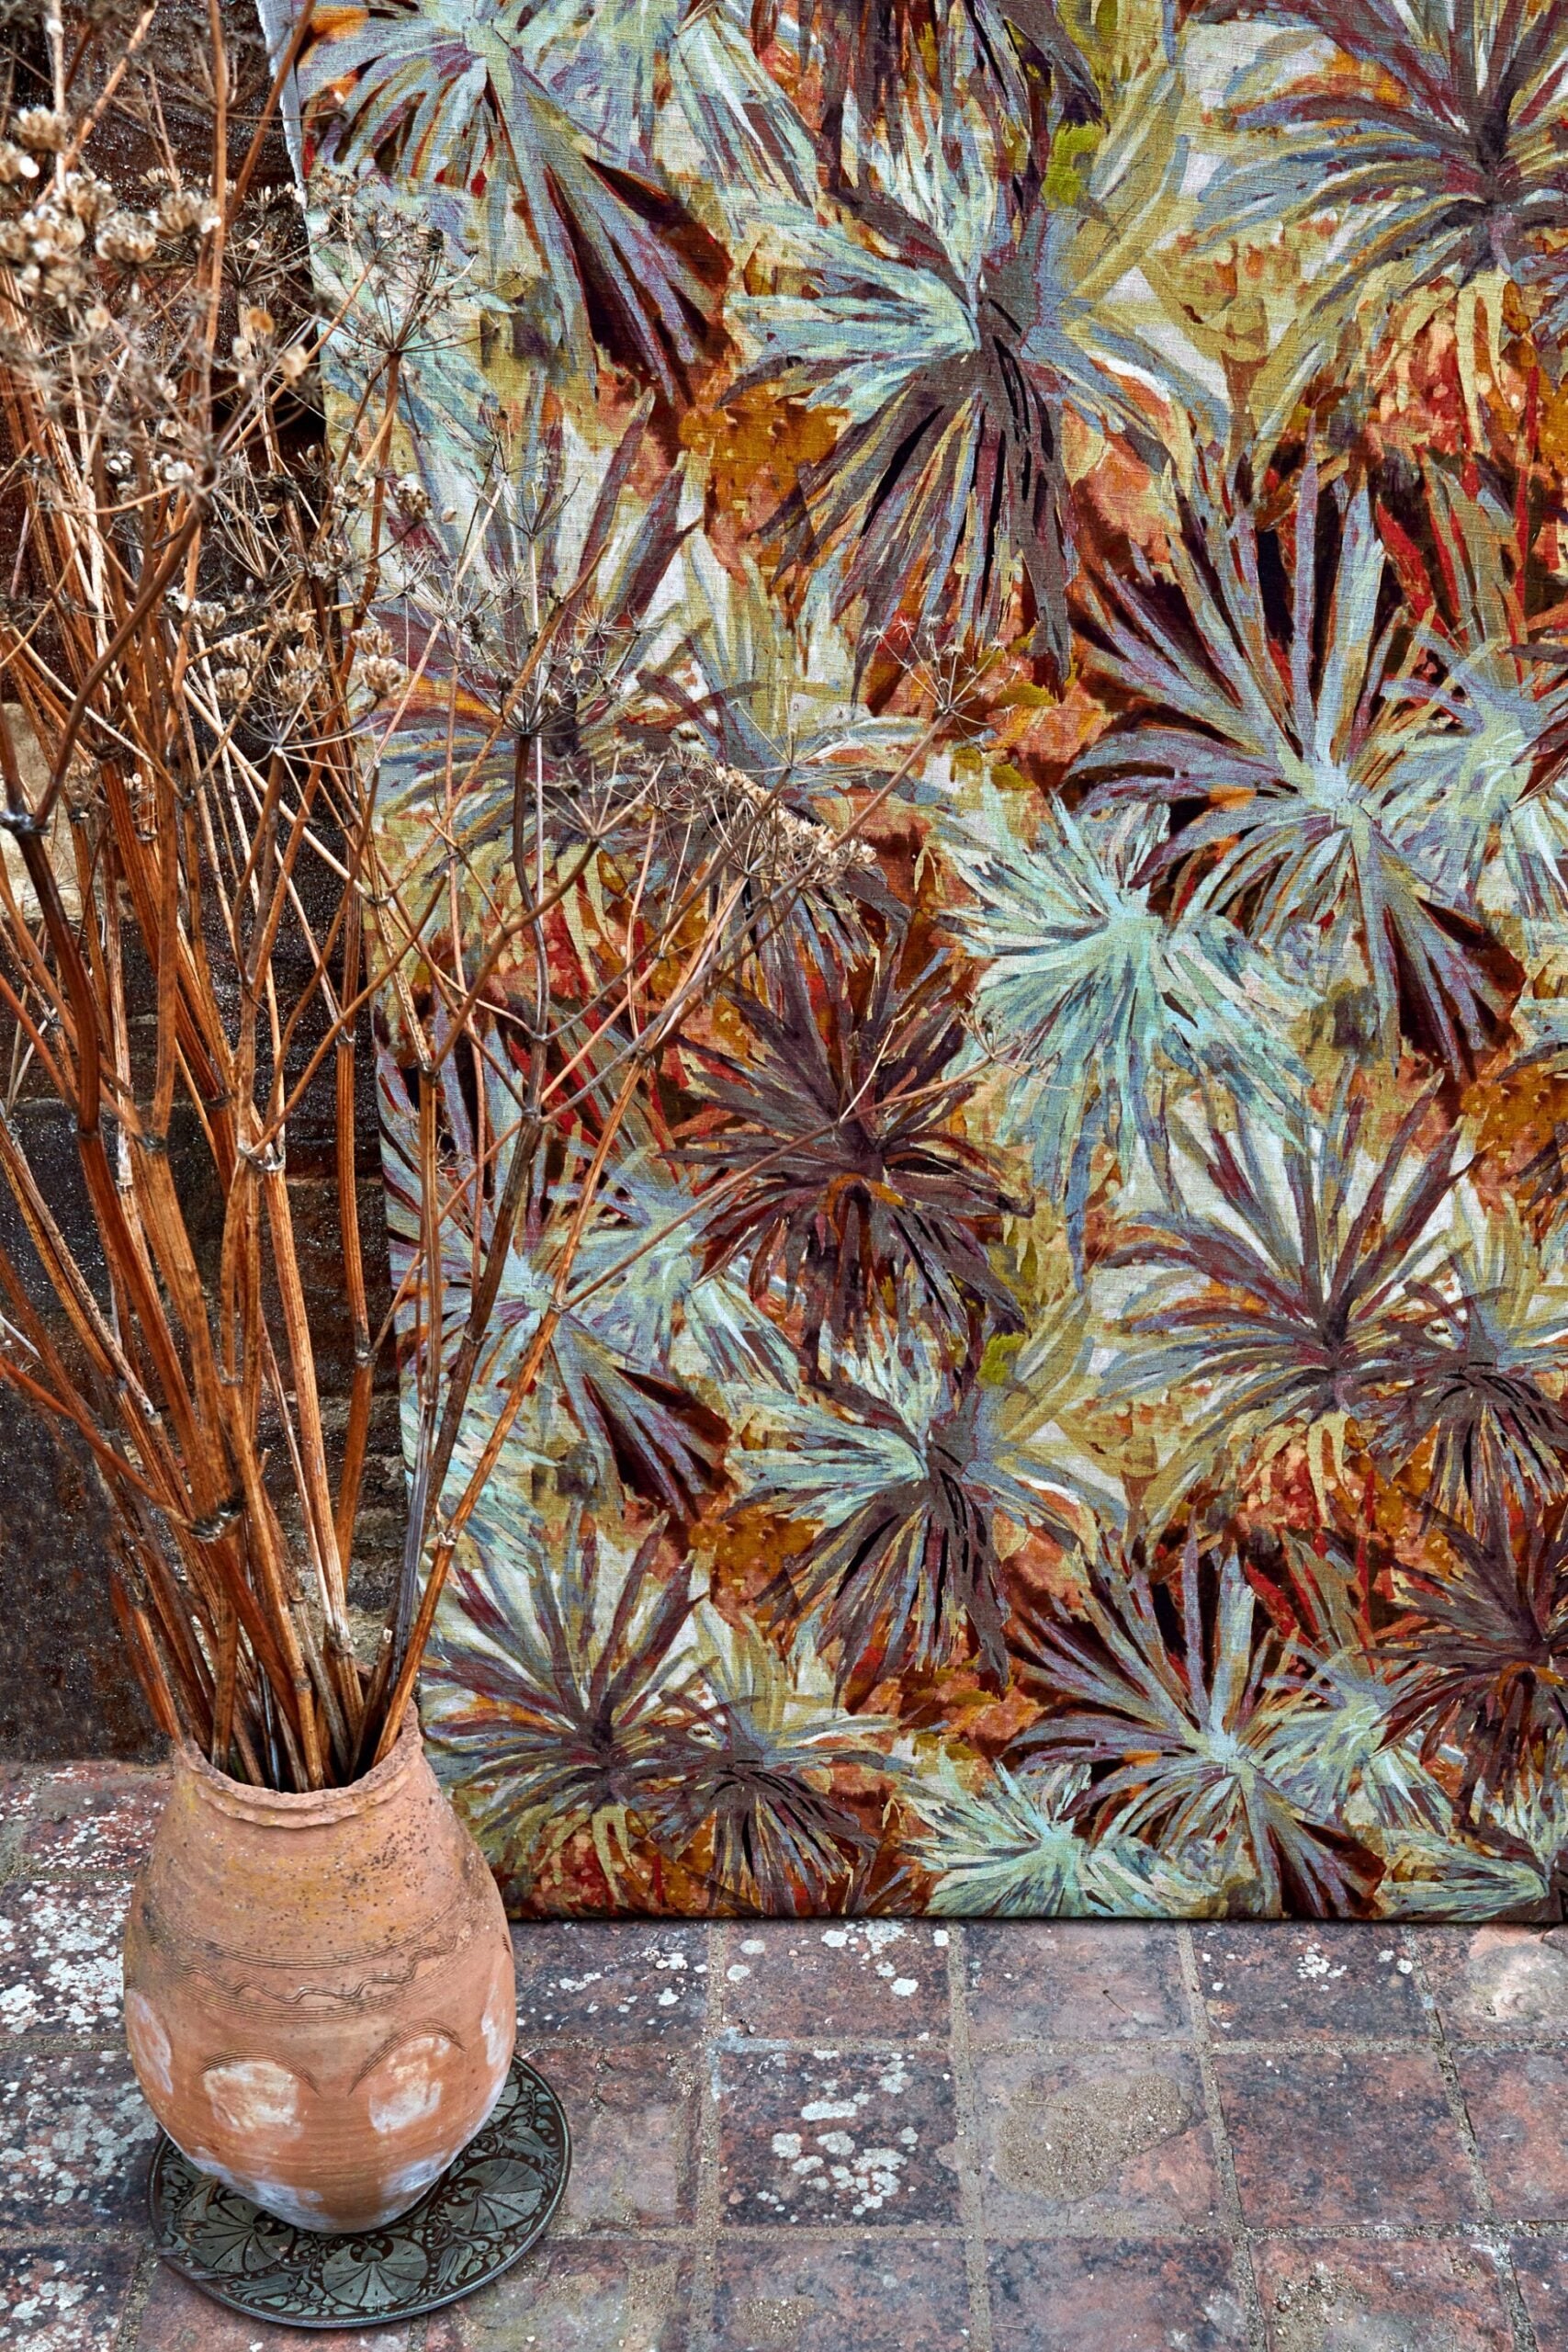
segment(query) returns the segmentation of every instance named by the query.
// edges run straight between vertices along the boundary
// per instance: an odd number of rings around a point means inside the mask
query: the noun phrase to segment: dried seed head
[[[141,266],[152,260],[156,251],[157,239],[151,226],[132,214],[121,212],[111,217],[97,232],[96,248],[99,258],[126,266]]]
[[[433,503],[429,492],[417,475],[408,474],[398,479],[393,485],[393,496],[400,513],[411,522],[423,520],[430,514]]]
[[[61,195],[66,209],[76,218],[90,226],[111,214],[116,205],[115,191],[109,184],[90,172],[72,172],[65,176]]]
[[[149,218],[159,241],[171,241],[194,230],[203,235],[209,234],[217,227],[220,216],[210,198],[193,188],[173,189],[163,197]]]
[[[400,686],[405,675],[403,665],[396,657],[393,641],[388,632],[378,625],[367,624],[355,637],[355,675],[357,684],[374,700],[379,700]]]
[[[0,139],[0,186],[9,186],[37,178],[39,167],[35,160],[7,139]]]
[[[69,144],[72,125],[65,115],[42,107],[30,107],[19,110],[12,119],[11,129],[22,146],[35,153],[51,153],[62,152]]]

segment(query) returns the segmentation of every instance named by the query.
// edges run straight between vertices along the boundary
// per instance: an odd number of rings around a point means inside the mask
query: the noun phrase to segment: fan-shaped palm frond
[[[574,1509],[558,1551],[518,1507],[491,1497],[484,1506],[491,1541],[477,1530],[478,1562],[454,1567],[431,1647],[432,1687],[427,1693],[427,1735],[445,1776],[463,1778],[468,1817],[507,1854],[509,1867],[532,1881],[571,1837],[587,1828],[612,1891],[638,1838],[647,1836],[681,1782],[694,1724],[703,1716],[703,1684],[685,1636],[695,1603],[685,1572],[672,1572],[657,1534],[645,1542],[618,1583],[602,1574],[598,1532]]]
[[[1280,1779],[1314,1819],[1356,1818],[1369,1842],[1386,1857],[1409,1834],[1426,1835],[1446,1822],[1452,1807],[1447,1792],[1421,1762],[1415,1738],[1391,1736],[1389,1719],[1395,1690],[1381,1669],[1371,1627],[1373,1570],[1364,1529],[1352,1551],[1337,1535],[1320,1528],[1310,1539],[1286,1528],[1278,1545],[1279,1575],[1270,1577],[1256,1560],[1260,1540],[1254,1534],[1245,1565],[1249,1580],[1279,1623],[1296,1625],[1313,1663],[1308,1693],[1314,1703],[1282,1729],[1279,1751]]]
[[[1568,293],[1561,242],[1568,185],[1568,7],[1555,0],[1280,0],[1269,17],[1331,44],[1339,56],[1326,69],[1320,51],[1303,42],[1293,60],[1277,40],[1235,114],[1241,145],[1204,191],[1201,232],[1216,245],[1268,238],[1314,217],[1337,212],[1344,222],[1316,307],[1350,309],[1414,291],[1447,277],[1458,284],[1496,271],[1561,309]],[[1223,0],[1213,16],[1255,13]]]
[[[671,51],[680,31],[681,0],[596,0],[587,8],[578,0],[532,0],[518,14],[513,40],[531,72],[581,130],[590,132],[599,153],[616,164],[646,169],[653,146],[659,95],[669,75]]]
[[[1201,414],[1208,403],[1168,351],[1159,355],[1131,322],[1121,325],[1112,295],[1134,267],[1136,230],[1149,206],[1146,165],[1132,166],[1122,146],[1101,152],[1082,206],[1004,201],[977,155],[949,167],[938,143],[929,156],[930,183],[894,198],[859,188],[845,196],[847,225],[818,222],[793,207],[765,212],[772,250],[792,289],[735,300],[736,330],[760,349],[743,381],[842,419],[833,449],[806,466],[774,519],[783,576],[854,623],[863,663],[899,618],[912,627],[988,642],[1012,628],[1013,597],[1022,588],[1033,618],[1030,650],[1064,678],[1069,661],[1066,588],[1072,569],[1061,435],[1065,410],[1132,435],[1151,466],[1165,460],[1136,384],[1161,388]]]
[[[1561,645],[1528,635],[1523,615],[1516,519],[1479,483],[1473,494],[1445,470],[1427,469],[1427,511],[1442,578],[1451,590],[1453,618],[1446,619],[1428,582],[1416,588],[1431,608],[1422,634],[1447,673],[1431,697],[1453,718],[1450,732],[1430,736],[1416,757],[1399,764],[1388,820],[1403,849],[1442,899],[1483,918],[1512,918],[1528,946],[1551,939],[1568,915],[1568,692]]]
[[[1381,1892],[1383,1917],[1472,1922],[1490,1918],[1559,1924],[1568,1914],[1568,1781],[1562,1773],[1550,1780],[1533,1779],[1477,1812],[1461,1831],[1454,1826],[1406,1838]]]
[[[1317,1916],[1365,1907],[1380,1867],[1327,1819],[1312,1815],[1293,1783],[1293,1733],[1318,1704],[1306,1691],[1303,1660],[1255,1623],[1255,1597],[1234,1555],[1201,1558],[1195,1533],[1183,1549],[1177,1622],[1169,1631],[1161,1601],[1141,1566],[1111,1556],[1097,1566],[1084,1601],[1087,1628],[1035,1621],[1016,1636],[1015,1649],[1029,1686],[1055,1710],[1015,1744],[1015,1753],[1048,1764],[1088,1765],[1094,1776],[1077,1804],[1098,1834],[1156,1838],[1179,1864],[1190,1840],[1229,1849],[1235,1875],[1251,1875],[1258,1909],[1274,1914],[1286,1903]]]
[[[649,1136],[613,1164],[603,1184],[598,1209],[579,1248],[574,1265],[574,1287],[601,1300],[593,1327],[632,1363],[738,1391],[738,1405],[759,1378],[776,1382],[791,1375],[797,1361],[788,1338],[758,1306],[746,1286],[744,1261],[705,1274],[694,1268],[694,1238],[701,1227],[700,1194]]]
[[[1389,692],[1390,637],[1379,617],[1386,562],[1364,489],[1348,498],[1340,518],[1338,561],[1328,611],[1318,612],[1316,539],[1321,519],[1316,461],[1308,460],[1297,505],[1290,635],[1280,642],[1264,594],[1256,520],[1210,470],[1181,506],[1181,535],[1171,541],[1170,569],[1186,611],[1173,617],[1156,591],[1106,581],[1092,601],[1102,643],[1091,659],[1117,685],[1150,705],[1149,716],[1108,734],[1081,756],[1075,772],[1107,797],[1208,804],[1157,853],[1154,871],[1179,869],[1195,911],[1233,910],[1259,946],[1333,953],[1351,939],[1365,960],[1390,1051],[1400,1023],[1423,1048],[1463,1072],[1495,1043],[1520,975],[1468,909],[1443,899],[1407,851],[1395,815],[1411,777],[1482,722],[1450,695],[1411,706],[1408,694]]]
[[[767,1443],[738,1453],[731,1466],[746,1497],[816,1524],[807,1549],[786,1560],[764,1598],[804,1643],[835,1660],[838,1680],[928,1670],[962,1659],[974,1645],[988,1673],[1005,1677],[1004,1613],[997,1582],[996,1514],[1066,1542],[1070,1535],[1071,1488],[1032,1444],[1010,1433],[1005,1392],[985,1384],[965,1385],[931,1363],[913,1367],[892,1354],[860,1363],[860,1379],[837,1378],[826,1401],[785,1392],[765,1400]]]
[[[944,1916],[1034,1918],[1105,1916],[1141,1917],[1204,1917],[1223,1907],[1223,1890],[1194,1878],[1140,1839],[1108,1833],[1096,1838],[1086,1833],[1080,1810],[1090,1775],[1087,1766],[1057,1766],[1020,1778],[1000,1765],[974,1785],[945,1758],[937,1768],[910,1778],[903,1801],[920,1827],[910,1842],[911,1858],[938,1877],[929,1900],[931,1912]]]
[[[614,1299],[602,1290],[581,1307],[562,1316],[547,1350],[539,1383],[513,1443],[537,1446],[541,1462],[587,1443],[601,1494],[611,1501],[626,1487],[683,1521],[716,1475],[726,1433],[716,1416],[656,1363],[629,1362],[616,1340]],[[510,1248],[450,1476],[461,1481],[471,1468],[476,1434],[486,1414],[495,1412],[552,1299],[555,1258],[570,1207],[563,1191],[553,1220],[533,1214],[519,1227]],[[450,1148],[442,1177],[454,1210],[442,1223],[442,1345],[445,1363],[455,1357],[469,1313],[476,1261],[471,1221],[479,1217],[481,1258],[491,1244],[496,1204],[505,1185],[510,1148],[501,1150],[484,1185],[478,1181],[473,1125],[449,1057],[443,1069],[443,1108]],[[402,1075],[383,1054],[380,1065],[380,1099],[392,1281],[400,1284],[421,1239],[417,1169],[417,1120]],[[506,1136],[518,1126],[517,1107],[500,1081],[494,1080],[490,1132]],[[427,1332],[412,1334],[416,1351],[430,1344]]]
[[[509,243],[524,225],[548,294],[538,322],[545,341],[576,373],[593,376],[597,339],[674,401],[682,396],[685,375],[707,352],[726,266],[722,252],[653,177],[604,159],[530,69],[525,58],[526,11],[517,0],[380,0],[313,42],[300,64],[301,91],[313,110],[324,161],[350,169],[391,163],[405,184],[444,185],[462,193],[493,283],[517,264]]]
[[[1412,1326],[1400,1339],[1388,1368],[1393,1384],[1379,1416],[1379,1450],[1396,1464],[1431,1442],[1426,1497],[1440,1514],[1471,1522],[1478,1496],[1527,1489],[1544,1499],[1560,1495],[1568,1482],[1568,1417],[1558,1395],[1568,1329],[1568,1287],[1556,1259],[1547,1261],[1517,1223],[1505,1213],[1484,1217],[1472,1202],[1461,1243],[1431,1277],[1411,1285]]]
[[[847,1891],[860,1878],[877,1849],[878,1838],[831,1784],[836,1769],[892,1777],[899,1769],[877,1741],[897,1730],[891,1721],[840,1713],[824,1681],[794,1679],[772,1646],[753,1630],[733,1628],[709,1613],[704,1647],[705,1707],[701,1724],[694,1730],[679,1786],[660,1815],[659,1833],[667,1851],[683,1850],[704,1836],[711,1842],[710,1876],[726,1905],[774,1916],[852,1906]]]
[[[1183,1137],[1178,1197],[1191,1191],[1195,1204],[1144,1216],[1122,1232],[1109,1265],[1153,1269],[1155,1278],[1129,1311],[1124,1328],[1134,1341],[1111,1375],[1112,1386],[1134,1395],[1201,1382],[1213,1401],[1191,1443],[1192,1467],[1220,1437],[1309,1428],[1309,1448],[1321,1483],[1323,1446],[1332,1447],[1348,1419],[1375,1423],[1382,1400],[1405,1380],[1404,1351],[1429,1310],[1418,1292],[1443,1259],[1446,1236],[1439,1212],[1457,1178],[1458,1132],[1450,1128],[1425,1151],[1416,1142],[1433,1110],[1429,1098],[1416,1103],[1391,1138],[1366,1136],[1367,1108],[1346,1075],[1329,1115],[1320,1122],[1304,1104],[1276,1124],[1244,1114],[1229,1128],[1212,1126],[1206,1138]]]
[[[428,842],[430,805],[451,792],[458,849],[470,873],[507,898],[509,869],[534,870],[539,797],[544,797],[549,861],[571,861],[584,836],[615,842],[610,815],[627,795],[599,788],[615,775],[647,701],[642,684],[667,638],[658,608],[686,531],[678,519],[683,478],[672,470],[645,500],[627,495],[631,474],[646,449],[649,403],[643,402],[607,457],[573,441],[547,385],[536,379],[514,431],[454,464],[448,435],[434,432],[415,445],[430,511],[388,560],[386,605],[415,675],[376,746],[388,769],[383,820]]]
[[[1031,73],[1047,77],[1045,94],[1075,121],[1099,120],[1103,110],[1094,74],[1054,0],[961,0],[958,6],[939,6],[939,0],[794,0],[795,42],[801,72],[818,71],[822,85],[821,141],[832,172],[840,170],[848,109],[862,147],[878,131],[896,153],[906,139],[909,85],[935,80],[944,119],[952,119],[971,91],[1000,122],[1025,123],[1041,109],[1031,103]],[[775,0],[753,0],[752,37],[763,47],[777,36],[780,10]]]
[[[742,1057],[705,1050],[693,1091],[711,1107],[705,1133],[692,1134],[684,1148],[689,1160],[716,1171],[719,1186],[705,1222],[705,1263],[711,1272],[745,1253],[752,1295],[761,1300],[775,1283],[803,1318],[807,1348],[818,1353],[825,1335],[838,1346],[905,1314],[931,1318],[943,1329],[972,1328],[987,1310],[1004,1324],[1016,1323],[1016,1310],[987,1255],[1009,1203],[993,1159],[954,1129],[975,1081],[945,1074],[964,1039],[949,969],[938,959],[906,981],[895,952],[849,971],[825,951],[808,972],[802,954],[779,960],[776,1003],[748,996],[735,1004],[748,1035]]]
[[[1451,1574],[1431,1566],[1403,1572],[1414,1602],[1412,1616],[1386,1643],[1387,1656],[1407,1668],[1388,1720],[1391,1738],[1419,1729],[1426,1758],[1451,1750],[1459,1764],[1463,1805],[1560,1777],[1568,1761],[1568,1506],[1543,1511],[1528,1490],[1512,1502],[1505,1489],[1495,1486],[1478,1506],[1474,1531],[1450,1521],[1442,1532],[1457,1563]]]
[[[952,922],[979,966],[974,1030],[987,1059],[1008,1081],[997,1131],[1000,1141],[1030,1146],[1034,1180],[1050,1198],[1065,1201],[1072,1248],[1079,1257],[1095,1146],[1104,1144],[1125,1177],[1140,1147],[1157,1170],[1168,1165],[1168,1113],[1173,1093],[1217,1080],[1248,1101],[1305,1080],[1283,1031],[1297,1001],[1226,917],[1181,904],[1162,910],[1143,876],[1166,834],[1159,811],[1119,811],[1103,820],[1077,820],[1058,802],[1048,805],[1037,842],[1027,849],[1012,841],[998,795],[989,796],[973,831],[948,830],[946,848],[977,904]]]

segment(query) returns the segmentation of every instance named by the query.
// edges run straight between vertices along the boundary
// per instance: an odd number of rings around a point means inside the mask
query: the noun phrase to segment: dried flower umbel
[[[304,280],[299,208],[257,183],[280,85],[254,93],[250,145],[231,153],[236,69],[220,47],[211,59],[212,136],[199,170],[163,140],[147,17],[127,32],[101,15],[71,37],[46,19],[47,75],[0,107],[0,484],[20,518],[0,619],[0,1170],[38,1266],[0,1247],[0,1375],[85,1448],[108,1502],[113,1606],[157,1723],[243,1779],[297,1789],[348,1781],[387,1750],[409,1698],[447,1566],[558,1328],[618,1134],[723,958],[786,920],[800,895],[840,888],[867,854],[700,751],[617,744],[628,640],[621,616],[592,616],[592,582],[552,581],[539,564],[548,500],[520,516],[514,571],[477,603],[408,448],[400,369],[411,349],[465,331],[442,243],[344,202],[334,234],[339,277],[323,320]],[[416,1403],[408,1536],[395,1603],[378,1638],[357,1644],[348,1600],[377,1360],[399,1317]],[[391,1316],[371,1329],[355,1151],[355,1063],[376,1012],[408,1099],[416,1207]],[[355,1340],[339,1459],[309,1316],[288,1168],[289,1132],[321,1087],[330,1091],[344,1277]],[[491,1316],[525,1206],[549,1294],[475,1442],[458,1447]],[[64,1105],[75,1132],[90,1246],[33,1157],[38,1102]],[[419,719],[442,748],[416,806],[382,821],[380,754]],[[595,910],[598,964],[566,1004],[552,981],[552,928],[574,891]],[[142,125],[152,161],[129,178],[101,137],[109,98],[118,119]],[[352,384],[329,456],[319,411],[321,379]],[[216,1247],[204,1248],[194,1198],[221,1204]],[[444,1267],[456,1254],[465,1276],[459,1314]]]

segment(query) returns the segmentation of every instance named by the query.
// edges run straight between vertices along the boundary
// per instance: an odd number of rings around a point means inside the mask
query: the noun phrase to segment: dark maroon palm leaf
[[[1145,1389],[1191,1377],[1235,1384],[1219,1408],[1222,1422],[1243,1409],[1312,1419],[1339,1412],[1370,1413],[1403,1377],[1401,1351],[1418,1319],[1407,1294],[1421,1278],[1419,1260],[1435,1213],[1459,1177],[1457,1129],[1442,1135],[1391,1213],[1390,1202],[1435,1098],[1425,1097],[1414,1106],[1387,1147],[1358,1207],[1351,1204],[1363,1120],[1360,1105],[1344,1083],[1321,1133],[1313,1137],[1306,1112],[1280,1126],[1277,1138],[1290,1204],[1289,1214],[1245,1123],[1190,1146],[1196,1165],[1233,1214],[1228,1220],[1185,1207],[1145,1217],[1124,1229],[1109,1264],[1147,1267],[1201,1289],[1150,1304],[1135,1313],[1129,1328],[1154,1347],[1127,1363],[1121,1382]]]
[[[694,1089],[709,1108],[684,1142],[684,1155],[724,1184],[705,1227],[705,1264],[710,1272],[749,1253],[750,1290],[761,1301],[776,1280],[791,1309],[799,1307],[812,1351],[826,1331],[837,1343],[858,1338],[888,1317],[908,1312],[962,1329],[987,1311],[1004,1328],[1017,1328],[1017,1310],[986,1255],[1010,1203],[993,1159],[951,1129],[973,1082],[942,1076],[964,1040],[948,967],[935,960],[907,986],[890,958],[848,970],[825,950],[816,962],[820,1005],[800,962],[781,960],[773,1002],[750,995],[737,1001],[748,1035],[745,1059],[708,1052]]]
[[[849,1804],[812,1784],[808,1770],[775,1762],[744,1720],[721,1708],[717,1713],[713,1747],[693,1742],[682,1780],[659,1815],[658,1831],[668,1851],[688,1848],[705,1828],[712,1838],[711,1875],[716,1889],[730,1904],[768,1916],[793,1916],[825,1909],[835,1891],[874,1856],[878,1844]],[[865,1762],[885,1769],[886,1758],[868,1750]]]
[[[900,616],[985,642],[1002,630],[1012,589],[1015,555],[1022,560],[1036,612],[1036,648],[1064,671],[1068,656],[1066,611],[1067,497],[1056,416],[1049,395],[1020,362],[1015,331],[993,304],[981,303],[979,348],[939,363],[903,382],[874,416],[849,429],[828,456],[802,469],[797,488],[776,517],[782,574],[803,582],[810,571],[837,558],[836,613],[862,606],[859,639],[863,660],[871,657]]]
[[[1247,1855],[1267,1911],[1288,1904],[1323,1917],[1363,1907],[1380,1871],[1374,1860],[1323,1818],[1322,1794],[1303,1767],[1303,1734],[1317,1703],[1307,1661],[1257,1615],[1254,1592],[1235,1555],[1201,1555],[1195,1532],[1184,1544],[1179,1595],[1161,1596],[1136,1555],[1109,1555],[1091,1573],[1081,1623],[1028,1620],[1015,1631],[1014,1649],[1026,1686],[1050,1711],[1016,1743],[1011,1754],[1028,1770],[1068,1761],[1090,1770],[1076,1808],[1100,1830],[1149,1837],[1178,1856],[1184,1841],[1201,1840]]]
[[[1427,1568],[1404,1572],[1415,1597],[1411,1616],[1383,1645],[1390,1662],[1407,1669],[1384,1736],[1390,1742],[1419,1729],[1424,1758],[1433,1762],[1445,1747],[1460,1752],[1463,1803],[1502,1797],[1551,1778],[1568,1758],[1568,1509],[1559,1502],[1544,1513],[1527,1489],[1511,1503],[1504,1489],[1495,1486],[1482,1498],[1474,1531],[1450,1520],[1442,1531],[1458,1566],[1451,1575]]]
[[[696,1605],[685,1575],[661,1580],[661,1535],[645,1541],[627,1571],[609,1628],[598,1629],[598,1537],[578,1510],[567,1529],[563,1552],[547,1575],[492,1561],[453,1568],[450,1605],[431,1646],[431,1657],[464,1693],[467,1704],[442,1710],[438,1738],[444,1749],[465,1761],[484,1789],[479,1808],[493,1827],[546,1818],[559,1827],[583,1826],[602,1812],[628,1808],[652,1818],[668,1786],[679,1781],[694,1724],[702,1719],[702,1685],[697,1672],[671,1670],[671,1656]]]
[[[1477,1498],[1527,1488],[1543,1500],[1561,1496],[1568,1480],[1568,1414],[1522,1364],[1504,1362],[1485,1315],[1470,1296],[1452,1297],[1424,1284],[1412,1293],[1426,1319],[1403,1339],[1389,1365],[1397,1385],[1382,1417],[1377,1443],[1383,1457],[1397,1467],[1430,1441],[1432,1452],[1427,1484],[1427,1499],[1441,1516],[1472,1524]]]
[[[822,140],[831,173],[841,168],[845,111],[851,99],[863,133],[881,126],[897,153],[905,141],[908,80],[928,81],[933,62],[940,95],[951,105],[962,96],[956,87],[957,34],[962,27],[979,68],[976,95],[998,119],[1015,122],[1031,112],[1024,60],[1049,75],[1051,97],[1075,119],[1100,119],[1103,109],[1092,71],[1052,0],[963,0],[956,9],[932,4],[934,0],[800,0],[796,10],[797,51],[802,70],[819,69],[822,80]],[[761,48],[773,38],[778,10],[773,0],[752,0],[752,32]]]

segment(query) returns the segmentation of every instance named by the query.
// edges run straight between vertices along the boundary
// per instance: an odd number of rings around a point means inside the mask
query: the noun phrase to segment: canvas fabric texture
[[[709,795],[693,823],[761,804],[834,853],[686,1023],[619,1141],[567,1314],[457,1562],[423,1690],[432,1750],[519,1912],[1562,1917],[1568,1867],[1568,0],[1269,0],[1193,8],[1114,0],[375,0],[320,9],[299,70],[315,250],[323,290],[373,307],[418,241],[453,277],[444,328],[404,355],[396,431],[363,458],[398,513],[376,617],[422,684],[376,741],[389,836],[423,808],[453,746],[482,746],[551,601],[570,594],[576,672],[529,741],[562,794],[638,761]],[[582,1173],[569,1151],[542,1180],[509,1261],[493,1345],[454,1475],[473,1458],[551,1283],[552,1217]],[[504,894],[513,726],[464,771],[459,888]],[[592,997],[604,904],[631,885],[608,854],[552,918],[552,985]],[[419,1228],[394,1007],[381,1075],[395,1276]],[[357,448],[355,360],[338,352],[333,426]],[[475,1109],[452,1092],[446,1146],[459,1173]]]

